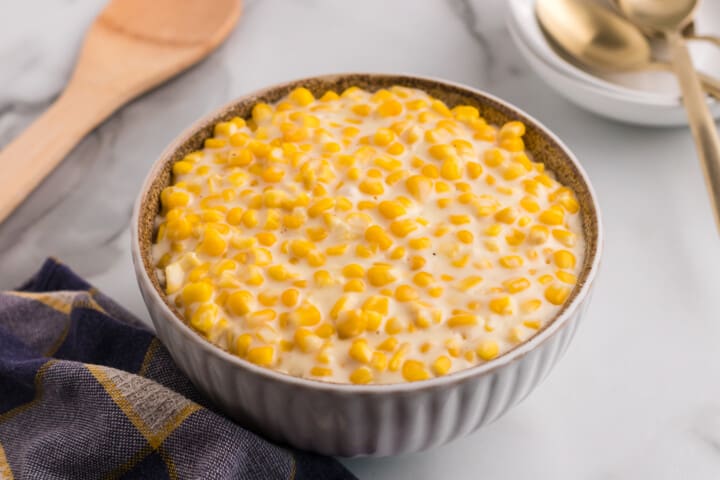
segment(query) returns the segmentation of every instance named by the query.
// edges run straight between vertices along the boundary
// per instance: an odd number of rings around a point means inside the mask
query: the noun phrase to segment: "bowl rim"
[[[131,252],[138,282],[142,282],[141,290],[149,290],[153,302],[159,305],[164,319],[184,337],[197,345],[207,353],[238,368],[262,377],[267,381],[275,381],[299,387],[345,394],[379,395],[395,392],[409,392],[441,388],[483,376],[519,360],[555,335],[575,314],[589,295],[598,271],[603,249],[604,236],[602,220],[597,196],[583,167],[565,143],[534,117],[521,109],[487,92],[459,83],[434,77],[402,73],[360,72],[341,72],[337,73],[316,75],[288,80],[248,92],[224,104],[199,118],[172,140],[154,161],[143,182],[134,205],[131,222]],[[457,371],[450,374],[421,381],[358,385],[350,383],[337,383],[298,377],[273,369],[258,366],[226,351],[203,337],[184,322],[171,310],[153,285],[142,258],[139,235],[141,207],[155,177],[169,157],[201,127],[231,107],[250,97],[259,97],[289,84],[357,75],[369,77],[401,77],[434,83],[441,87],[448,87],[463,90],[473,95],[493,101],[528,120],[563,151],[572,163],[587,188],[587,192],[595,211],[596,229],[596,248],[588,268],[586,279],[577,293],[554,320],[531,338],[493,360]]]

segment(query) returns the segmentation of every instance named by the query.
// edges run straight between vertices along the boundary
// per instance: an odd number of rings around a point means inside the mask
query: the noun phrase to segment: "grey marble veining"
[[[717,291],[720,280],[720,251],[690,135],[686,129],[647,129],[630,127],[597,118],[569,104],[533,75],[519,56],[505,28],[503,0],[366,0],[359,2],[328,0],[248,0],[239,25],[222,48],[194,68],[129,104],[88,136],[0,229],[0,289],[16,286],[34,271],[45,256],[56,255],[146,321],[148,317],[136,286],[130,260],[128,222],[133,201],[149,166],[170,140],[197,118],[237,96],[269,84],[313,74],[347,71],[407,72],[443,78],[484,89],[519,106],[549,126],[576,152],[596,187],[605,216],[606,236],[605,257],[593,304],[569,352],[545,383],[515,410],[482,431],[444,447],[407,457],[350,460],[345,463],[362,478],[385,479],[474,478],[631,479],[720,479],[720,319]],[[99,0],[36,1],[0,3],[0,148],[46,108],[68,80],[83,33],[104,3]]]

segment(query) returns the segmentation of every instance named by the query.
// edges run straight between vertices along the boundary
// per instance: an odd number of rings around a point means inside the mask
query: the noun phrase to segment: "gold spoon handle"
[[[703,168],[706,183],[711,199],[717,227],[720,229],[720,139],[713,119],[707,106],[698,76],[695,70],[683,38],[679,32],[669,31],[665,33],[670,47],[671,60],[682,91],[684,104],[688,114],[690,126]]]
[[[697,71],[697,75],[701,83],[702,89],[707,93],[720,101],[720,79],[707,75],[701,72]],[[639,71],[669,71],[674,73],[674,69],[672,64],[664,61],[653,61],[643,66]]]

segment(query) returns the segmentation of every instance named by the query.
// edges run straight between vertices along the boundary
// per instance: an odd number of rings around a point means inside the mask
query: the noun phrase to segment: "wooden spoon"
[[[62,160],[82,138],[122,105],[203,59],[228,36],[240,16],[241,0],[112,0],[96,19],[88,31],[74,71],[66,88],[49,109],[0,152],[0,223],[4,220]]]

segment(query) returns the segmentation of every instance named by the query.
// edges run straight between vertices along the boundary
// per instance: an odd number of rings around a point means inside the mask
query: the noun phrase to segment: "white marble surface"
[[[720,479],[720,243],[713,223],[689,132],[683,129],[642,129],[612,123],[579,110],[551,91],[523,64],[505,29],[503,0],[366,0],[359,2],[324,0],[251,0],[229,41],[202,64],[125,107],[90,135],[9,220],[0,226],[0,288],[18,285],[49,255],[56,255],[144,319],[148,317],[134,281],[129,252],[128,224],[132,202],[148,167],[164,146],[194,119],[235,97],[267,84],[313,74],[344,71],[409,72],[447,78],[489,91],[528,111],[554,130],[574,150],[594,181],[604,212],[607,235],[605,259],[592,306],[570,350],[550,377],[522,404],[488,428],[442,448],[406,457],[350,460],[345,463],[362,478],[545,479]],[[85,28],[101,7],[99,0],[0,2],[0,147],[6,143],[49,104],[66,82]]]

